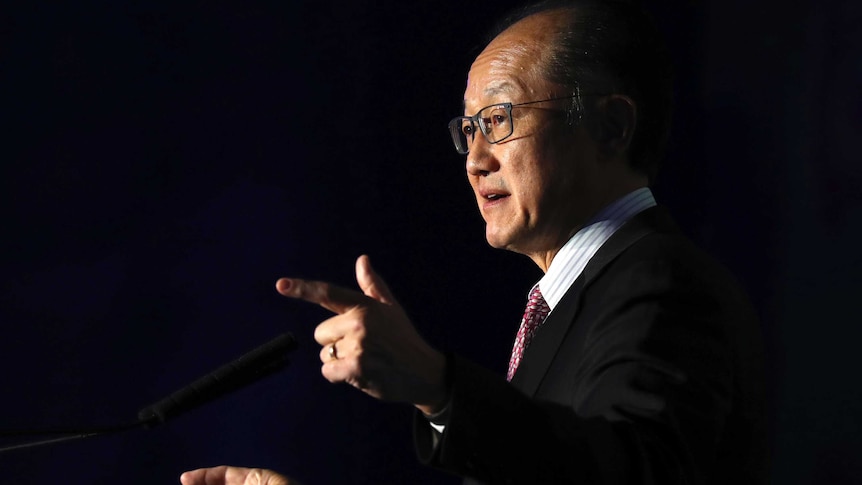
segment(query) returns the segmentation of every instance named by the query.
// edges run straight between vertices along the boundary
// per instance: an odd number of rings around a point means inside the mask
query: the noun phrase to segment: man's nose
[[[493,153],[492,146],[480,133],[473,141],[466,159],[466,169],[469,175],[474,176],[483,176],[495,171],[499,170],[499,162]]]

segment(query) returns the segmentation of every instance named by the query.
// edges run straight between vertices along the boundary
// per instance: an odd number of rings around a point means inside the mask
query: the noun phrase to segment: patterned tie
[[[511,381],[521,361],[524,351],[529,345],[536,331],[550,312],[550,308],[544,299],[537,284],[531,292],[519,330],[517,334],[509,364],[507,375],[507,381]]]

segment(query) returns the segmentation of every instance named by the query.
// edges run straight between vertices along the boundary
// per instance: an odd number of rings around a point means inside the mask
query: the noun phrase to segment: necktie
[[[550,308],[544,299],[537,284],[531,292],[519,330],[517,334],[509,364],[507,375],[507,381],[511,381],[521,361],[524,351],[530,343],[536,331],[550,312]]]

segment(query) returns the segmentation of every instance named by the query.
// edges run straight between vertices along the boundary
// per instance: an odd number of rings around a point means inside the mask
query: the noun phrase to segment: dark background
[[[0,198],[0,390],[0,429],[85,424],[106,425],[133,420],[138,409],[286,330],[301,340],[288,370],[158,428],[0,454],[0,484],[171,484],[186,469],[227,463],[280,469],[312,485],[335,483],[454,483],[452,477],[419,466],[412,454],[408,405],[377,402],[346,386],[332,386],[320,377],[313,327],[329,314],[310,305],[281,298],[272,286],[280,275],[325,279],[352,287],[354,257],[367,252],[429,340],[502,372],[527,291],[540,274],[526,258],[486,248],[482,223],[464,175],[463,160],[450,148],[445,122],[459,113],[466,72],[492,22],[516,2],[357,1],[201,2],[33,2],[0,8]],[[862,134],[862,9],[857,1],[797,2],[648,2],[670,43],[677,67],[675,127],[668,161],[655,192],[689,234],[735,272],[760,311],[767,348],[773,445],[773,482],[783,484],[845,484],[862,482],[862,398],[858,382],[860,327],[860,237],[862,181],[858,143]]]

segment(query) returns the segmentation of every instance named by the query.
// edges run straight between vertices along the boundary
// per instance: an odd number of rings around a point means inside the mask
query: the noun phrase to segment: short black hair
[[[564,28],[558,33],[547,66],[542,66],[548,80],[573,88],[577,85],[583,93],[615,93],[628,95],[637,105],[637,126],[630,146],[629,161],[632,168],[648,176],[651,182],[655,179],[665,152],[670,130],[672,107],[672,66],[664,39],[647,12],[635,1],[555,0],[547,0],[528,5],[513,12],[498,23],[489,37],[488,42],[518,21],[535,14],[561,9],[568,18]]]

